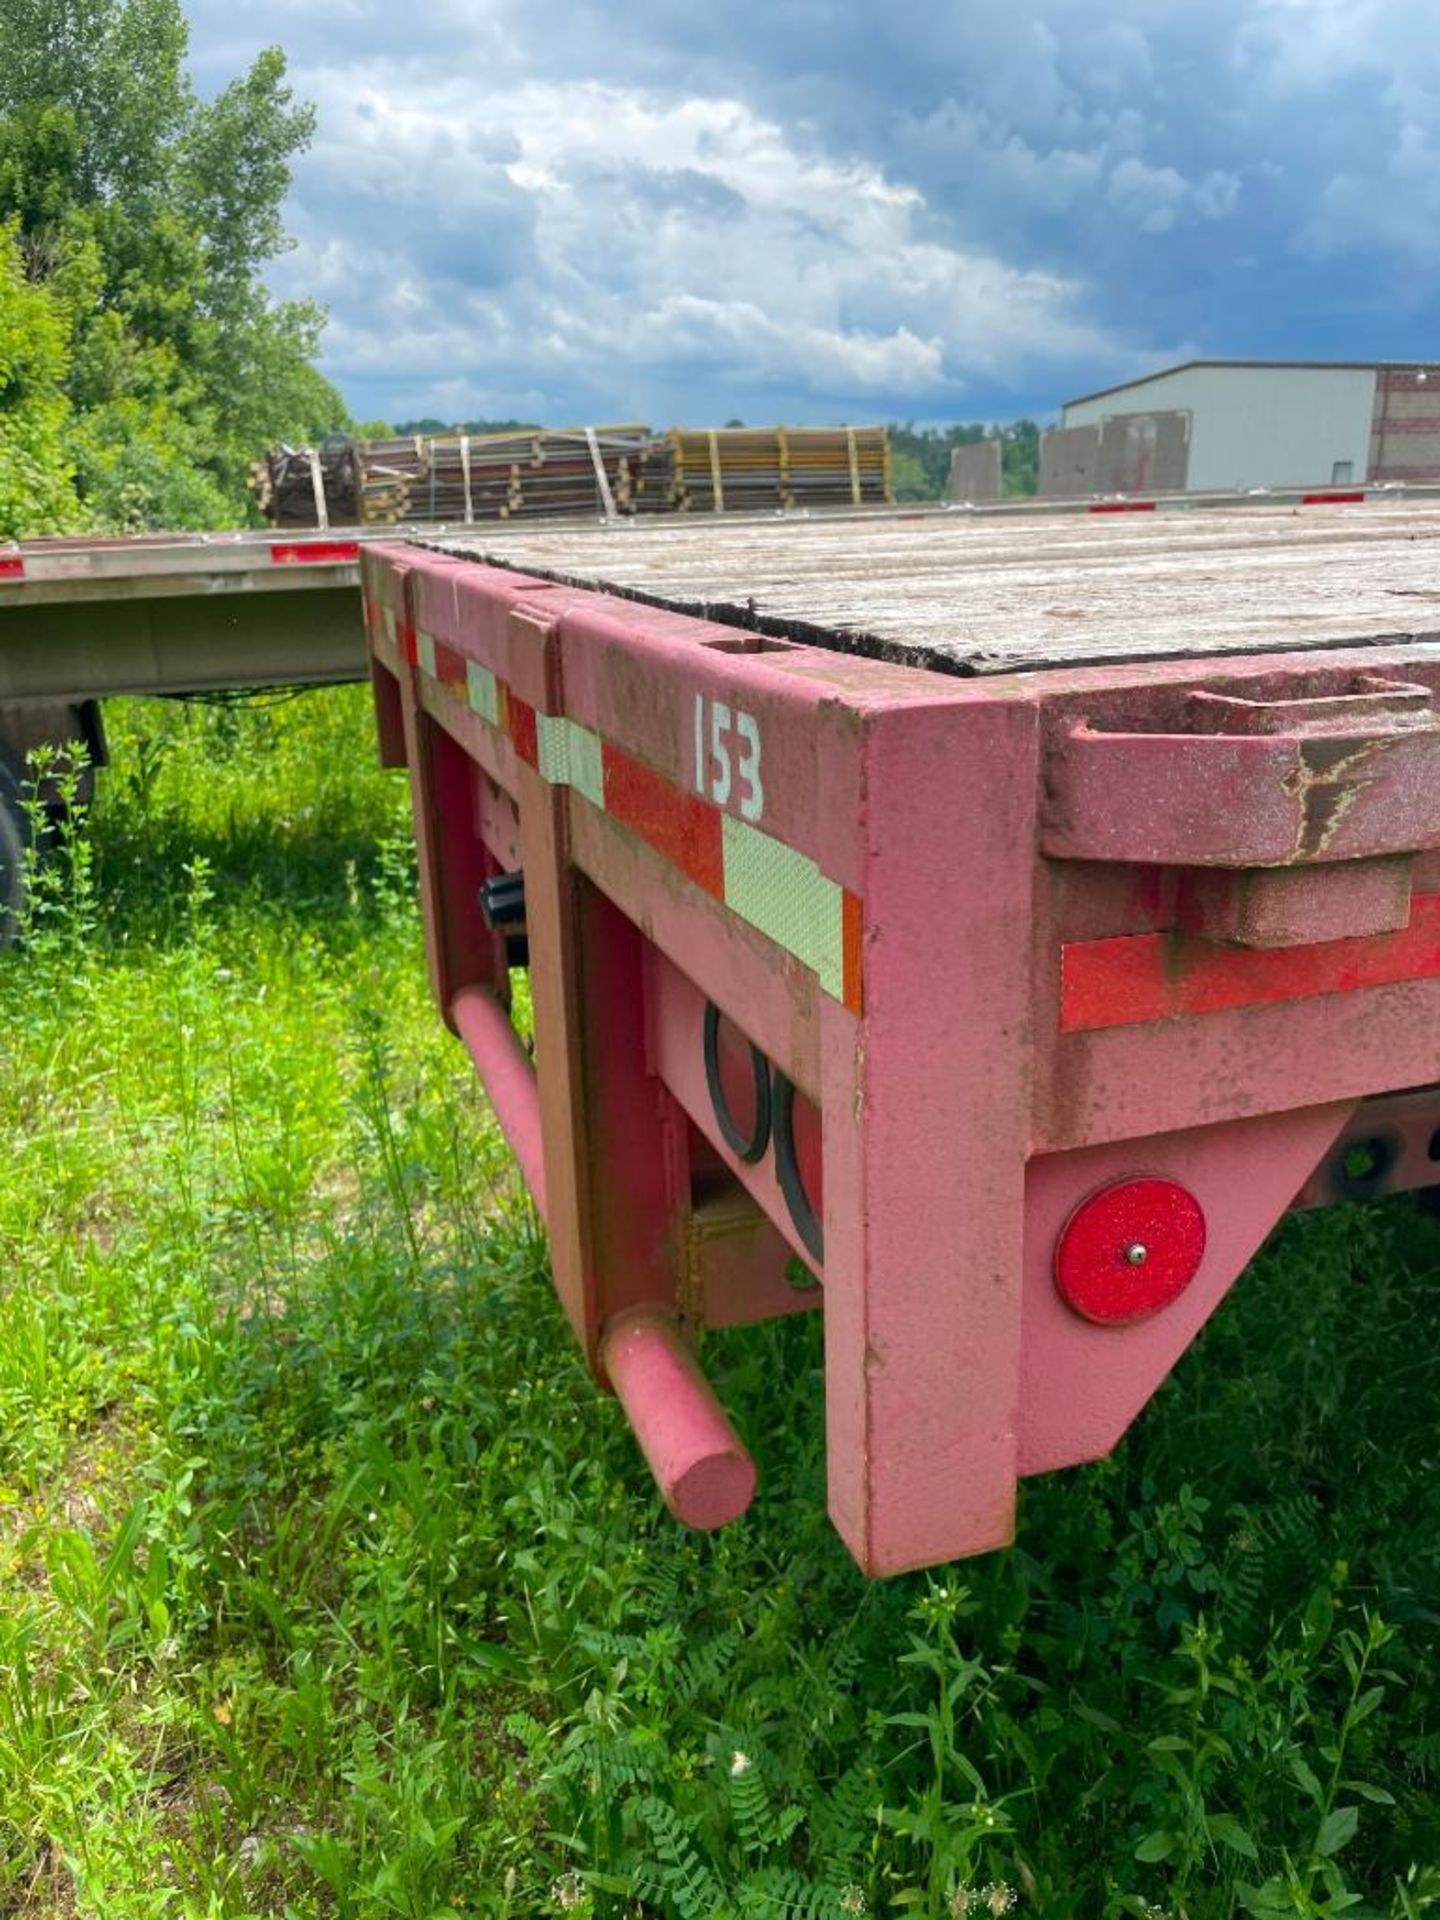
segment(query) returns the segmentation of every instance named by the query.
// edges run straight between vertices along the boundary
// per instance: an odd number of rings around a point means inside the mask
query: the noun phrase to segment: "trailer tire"
[[[22,801],[21,773],[12,756],[0,745],[0,947],[13,941],[20,925],[25,895],[26,852],[29,844],[29,827]]]

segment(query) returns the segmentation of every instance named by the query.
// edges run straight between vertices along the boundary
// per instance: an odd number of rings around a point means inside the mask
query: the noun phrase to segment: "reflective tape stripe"
[[[824,990],[839,1000],[845,995],[845,937],[843,888],[823,874],[813,860],[727,813],[722,816],[725,905],[815,971]]]
[[[437,639],[433,641],[436,665],[435,674],[441,684],[463,697],[468,686],[468,663],[464,655],[447,642]]]
[[[572,723],[570,727],[569,774],[571,786],[599,809],[604,810],[603,746],[598,734]]]
[[[551,784],[569,785],[569,751],[568,722],[562,717],[537,712],[537,735],[539,771],[544,779]]]
[[[359,543],[350,541],[311,541],[270,544],[269,552],[272,563],[277,565],[342,564],[357,562],[359,557]]]
[[[551,783],[566,785],[578,791],[596,807],[604,809],[603,755],[600,737],[591,730],[562,716],[539,714],[537,718],[539,733],[540,772]]]
[[[504,690],[505,725],[517,755],[533,768],[539,769],[538,710],[528,702],[521,699],[507,686]]]
[[[719,901],[724,897],[723,817],[714,805],[677,787],[674,782],[608,741],[603,748],[605,812],[642,839],[672,867]]]
[[[858,1016],[863,1012],[863,959],[864,919],[863,902],[859,896],[846,888],[843,898],[844,1003],[850,1011]]]
[[[498,690],[496,676],[487,668],[470,660],[467,664],[467,702],[471,710],[492,725],[498,727],[500,723]]]
[[[1239,949],[1167,933],[1111,937],[1065,944],[1061,950],[1061,1032],[1072,1033],[1145,1024],[1440,978],[1440,893],[1413,895],[1409,927],[1395,933],[1346,937],[1297,948]]]
[[[686,790],[579,722],[543,712],[520,700],[490,668],[466,659],[462,697],[457,666],[459,651],[420,630],[413,638],[419,668],[491,726],[508,733],[519,757],[536,767],[547,783],[572,789],[644,841],[670,865],[816,974],[822,989],[858,1015],[861,1011],[863,906],[859,898],[826,876],[812,858]],[[395,629],[395,614],[383,607],[387,630]]]

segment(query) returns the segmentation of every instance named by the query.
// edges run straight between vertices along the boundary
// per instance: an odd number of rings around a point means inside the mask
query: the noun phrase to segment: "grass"
[[[752,1516],[713,1539],[686,1535],[664,1517],[616,1411],[584,1379],[547,1290],[544,1250],[467,1064],[426,1003],[401,783],[375,771],[358,689],[261,708],[116,707],[116,764],[38,897],[27,952],[0,957],[0,1914],[339,1916],[927,1916],[1036,1916],[1415,1915],[1440,1909],[1440,1345],[1435,1338],[1436,1227],[1401,1203],[1289,1222],[1112,1461],[1029,1485],[1016,1548],[939,1574],[874,1585],[856,1575],[824,1520],[819,1339],[813,1318],[713,1338],[706,1361],[759,1457],[764,1491]]]

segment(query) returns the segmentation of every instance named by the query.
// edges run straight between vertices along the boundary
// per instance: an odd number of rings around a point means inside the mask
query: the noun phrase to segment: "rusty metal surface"
[[[645,524],[487,535],[436,535],[418,543],[444,552],[613,593],[763,633],[953,673],[986,674],[1156,659],[1192,659],[1405,641],[1440,642],[1440,506],[1372,501],[1363,504],[1215,509],[1200,513],[1127,512],[990,519],[940,513],[717,524]]]

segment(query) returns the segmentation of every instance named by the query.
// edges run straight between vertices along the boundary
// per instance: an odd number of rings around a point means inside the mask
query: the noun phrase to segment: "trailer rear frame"
[[[829,1512],[861,1568],[882,1575],[994,1548],[1011,1538],[1019,1479],[1102,1455],[1114,1445],[1289,1207],[1434,1181],[1440,1086],[1440,648],[1426,639],[957,676],[725,623],[524,570],[524,547],[495,556],[400,542],[366,549],[362,573],[382,756],[410,776],[431,981],[438,1006],[477,1064],[548,1226],[556,1290],[597,1378],[617,1391],[671,1509],[693,1525],[718,1525],[745,1507],[754,1469],[692,1357],[700,1329],[824,1305]],[[534,1019],[533,1060],[508,1019],[513,924],[486,919],[487,888],[520,871]],[[1378,1140],[1374,1178],[1344,1174]]]

